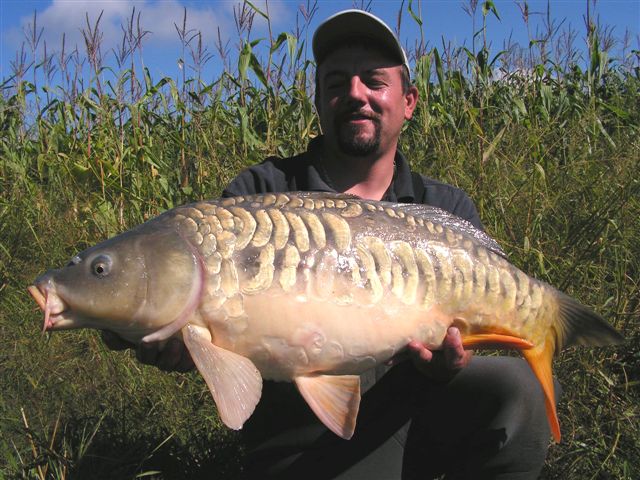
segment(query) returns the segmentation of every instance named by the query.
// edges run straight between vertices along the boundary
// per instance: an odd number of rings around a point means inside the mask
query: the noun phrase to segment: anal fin
[[[296,377],[295,382],[300,392],[310,407],[325,426],[343,439],[350,439],[354,433],[360,401],[360,380],[358,375],[344,375],[340,376],[324,375]]]
[[[518,337],[508,335],[488,333],[486,334],[479,334],[463,335],[462,342],[464,348],[489,348],[487,349],[500,348],[524,350],[532,348],[534,344],[528,341]]]
[[[233,429],[238,430],[251,415],[260,399],[262,390],[262,379],[261,375],[251,360],[235,353],[217,346],[202,334],[198,333],[198,328],[188,324],[182,329],[183,339],[195,364],[208,386],[216,403],[220,417],[224,424]]]

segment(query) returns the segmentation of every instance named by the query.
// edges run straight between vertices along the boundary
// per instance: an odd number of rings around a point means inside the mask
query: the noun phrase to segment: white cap
[[[319,25],[314,34],[312,42],[313,54],[317,64],[321,63],[328,54],[336,48],[340,41],[355,38],[367,38],[387,48],[389,52],[395,55],[397,60],[410,71],[407,56],[398,39],[394,33],[385,22],[367,11],[355,9],[350,9],[336,13]]]

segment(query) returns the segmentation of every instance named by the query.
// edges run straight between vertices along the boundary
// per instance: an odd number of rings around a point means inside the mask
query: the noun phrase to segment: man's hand
[[[455,327],[450,327],[443,341],[441,350],[437,351],[432,351],[428,349],[421,343],[417,341],[413,341],[408,344],[408,348],[409,354],[418,370],[426,376],[438,381],[448,381],[459,371],[468,364],[472,356],[472,351],[464,350],[459,330]]]
[[[141,343],[137,346],[123,339],[111,331],[102,330],[102,338],[106,346],[113,350],[135,349],[137,358],[142,364],[152,365],[164,371],[171,371],[186,372],[193,369],[194,365],[190,355],[183,342],[174,338],[169,339],[162,349],[158,343],[149,344]]]

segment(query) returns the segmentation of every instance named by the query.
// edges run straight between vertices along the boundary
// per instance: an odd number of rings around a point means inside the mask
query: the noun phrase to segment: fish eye
[[[111,268],[111,259],[107,256],[102,255],[97,257],[93,260],[91,266],[91,270],[93,274],[99,278],[103,278],[109,275]]]

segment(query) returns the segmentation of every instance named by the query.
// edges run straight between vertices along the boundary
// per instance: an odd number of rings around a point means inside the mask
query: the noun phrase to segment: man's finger
[[[176,366],[175,370],[182,373],[187,372],[193,370],[195,366],[188,350],[183,347],[180,362]]]
[[[102,330],[101,333],[102,340],[107,347],[112,350],[116,351],[123,350],[136,347],[132,343],[128,342],[113,332],[106,330]]]
[[[138,346],[136,352],[136,356],[139,361],[144,364],[151,365],[157,365],[159,351],[157,343],[149,343],[141,342]]]
[[[443,351],[447,367],[453,370],[458,370],[464,367],[468,363],[471,353],[464,350],[460,333],[457,327],[450,327],[447,332],[447,334],[443,342]]]
[[[420,342],[416,341],[411,341],[408,345],[408,350],[415,361],[428,363],[432,361],[434,357],[433,352]]]
[[[164,371],[175,371],[181,362],[184,349],[184,344],[180,341],[172,337],[166,344],[162,350],[157,356],[157,367]]]

